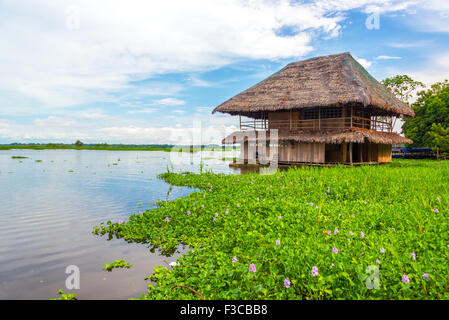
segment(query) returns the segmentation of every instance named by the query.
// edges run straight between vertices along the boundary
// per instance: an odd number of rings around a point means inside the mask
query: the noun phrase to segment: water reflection
[[[201,156],[197,154],[176,154],[179,161],[171,162],[171,153],[161,152],[127,151],[49,150],[7,150],[0,153],[0,299],[46,299],[57,296],[57,290],[78,294],[80,299],[124,299],[138,296],[146,290],[145,277],[149,275],[155,266],[165,264],[164,260],[172,262],[188,248],[181,247],[169,258],[160,255],[157,249],[145,244],[127,243],[121,239],[106,240],[91,233],[93,226],[108,220],[115,222],[139,211],[153,208],[157,199],[169,200],[188,195],[193,189],[172,186],[157,178],[158,174],[165,172],[170,165],[174,171],[187,171],[198,172]],[[222,156],[222,152],[204,152],[202,156],[205,168],[216,172],[239,173],[228,168],[228,162],[219,160]],[[77,265],[80,269],[81,277],[80,290],[66,290],[65,285],[66,276],[65,269],[69,265]],[[122,258],[134,266],[129,269],[107,273],[101,270],[102,265]],[[28,157],[14,160],[13,156]]]

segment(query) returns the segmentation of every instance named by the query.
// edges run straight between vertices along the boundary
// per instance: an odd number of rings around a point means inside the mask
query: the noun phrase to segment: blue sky
[[[238,118],[220,114],[210,115],[214,107],[272,74],[290,62],[312,57],[349,51],[378,80],[398,74],[407,74],[427,84],[449,78],[449,2],[438,0],[422,1],[344,0],[294,1],[225,1],[173,0],[161,2],[131,0],[127,1],[102,1],[0,0],[0,132],[0,143],[21,142],[73,142],[78,139],[90,143],[186,143],[201,130],[203,143],[218,143],[223,136],[237,128]]]

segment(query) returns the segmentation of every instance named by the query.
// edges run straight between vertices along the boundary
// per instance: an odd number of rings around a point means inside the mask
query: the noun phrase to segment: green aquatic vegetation
[[[57,298],[51,298],[48,300],[77,300],[77,294],[65,294],[63,290],[58,290],[58,294],[61,295]]]
[[[226,161],[236,161],[237,158],[235,157],[223,157],[219,160]]]
[[[22,156],[13,156],[10,158],[15,159],[28,159],[28,157]]]
[[[166,172],[159,177],[173,185],[194,187],[200,189],[183,198],[167,201],[158,201],[153,209],[130,216],[128,221],[106,222],[94,227],[93,233],[132,242],[143,243],[159,250],[163,254],[171,254],[181,244],[189,246],[189,250],[177,259],[176,268],[157,266],[149,277],[154,282],[140,299],[199,299],[198,295],[183,287],[172,289],[179,284],[193,289],[206,299],[449,299],[449,161],[401,160],[389,164],[374,166],[320,168],[310,167],[293,168],[270,175],[247,174],[243,175],[228,175],[205,172],[201,174]]]
[[[42,160],[35,160],[35,162],[42,162]]]
[[[102,268],[102,269],[109,272],[113,270],[115,268],[131,268],[132,266],[133,265],[129,264],[124,260],[115,260],[115,261],[109,264],[107,262]]]

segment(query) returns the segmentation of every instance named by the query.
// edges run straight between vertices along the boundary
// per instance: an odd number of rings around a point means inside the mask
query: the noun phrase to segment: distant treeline
[[[201,150],[206,151],[233,150],[231,148],[214,144],[210,145],[193,145],[195,146],[183,145],[180,146],[167,144],[151,144],[147,145],[127,144],[109,144],[105,143],[97,144],[73,144],[51,143],[42,144],[40,143],[13,143],[7,144],[0,145],[0,150],[21,149],[31,149],[35,150],[54,149],[68,149],[91,150],[139,151],[155,151],[196,152]]]

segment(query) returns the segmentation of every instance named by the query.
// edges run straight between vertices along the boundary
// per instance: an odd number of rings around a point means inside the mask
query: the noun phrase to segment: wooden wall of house
[[[325,162],[328,163],[334,163],[345,162],[345,152],[344,148],[345,146],[341,144],[326,144],[325,147]]]
[[[381,163],[387,163],[392,161],[392,145],[386,144],[378,144],[378,162]]]
[[[352,144],[353,150],[352,154],[354,163],[367,162],[391,162],[391,145],[381,145],[373,143],[366,143],[360,144],[354,143]],[[334,163],[339,162],[346,163],[350,163],[350,151],[349,153],[350,143],[343,143],[341,144],[326,144],[325,151],[325,157],[326,163]]]
[[[289,111],[267,112],[268,128],[270,129],[299,130],[297,129],[306,130],[319,130],[320,128],[324,130],[336,130],[345,128],[350,126],[350,121],[345,118],[347,112],[346,107],[342,107],[341,118],[323,118],[311,119],[307,120],[304,115],[305,111],[303,110]],[[316,108],[318,113],[320,109]],[[304,120],[300,122],[300,120]]]
[[[325,159],[325,144],[321,143],[302,143],[294,142],[288,141],[290,142],[280,142],[278,152],[278,160],[281,162],[295,162],[318,163],[324,163]]]
[[[290,117],[290,112],[269,112],[268,115],[268,125],[269,129],[289,129]],[[282,124],[278,122],[279,123],[273,123],[273,121],[282,121]]]
[[[240,159],[246,163],[255,164],[259,162],[263,164],[268,164],[270,155],[270,143],[265,141],[261,141],[257,143],[255,142],[249,142],[246,140],[242,145],[240,149]],[[257,157],[256,155],[257,152]]]

